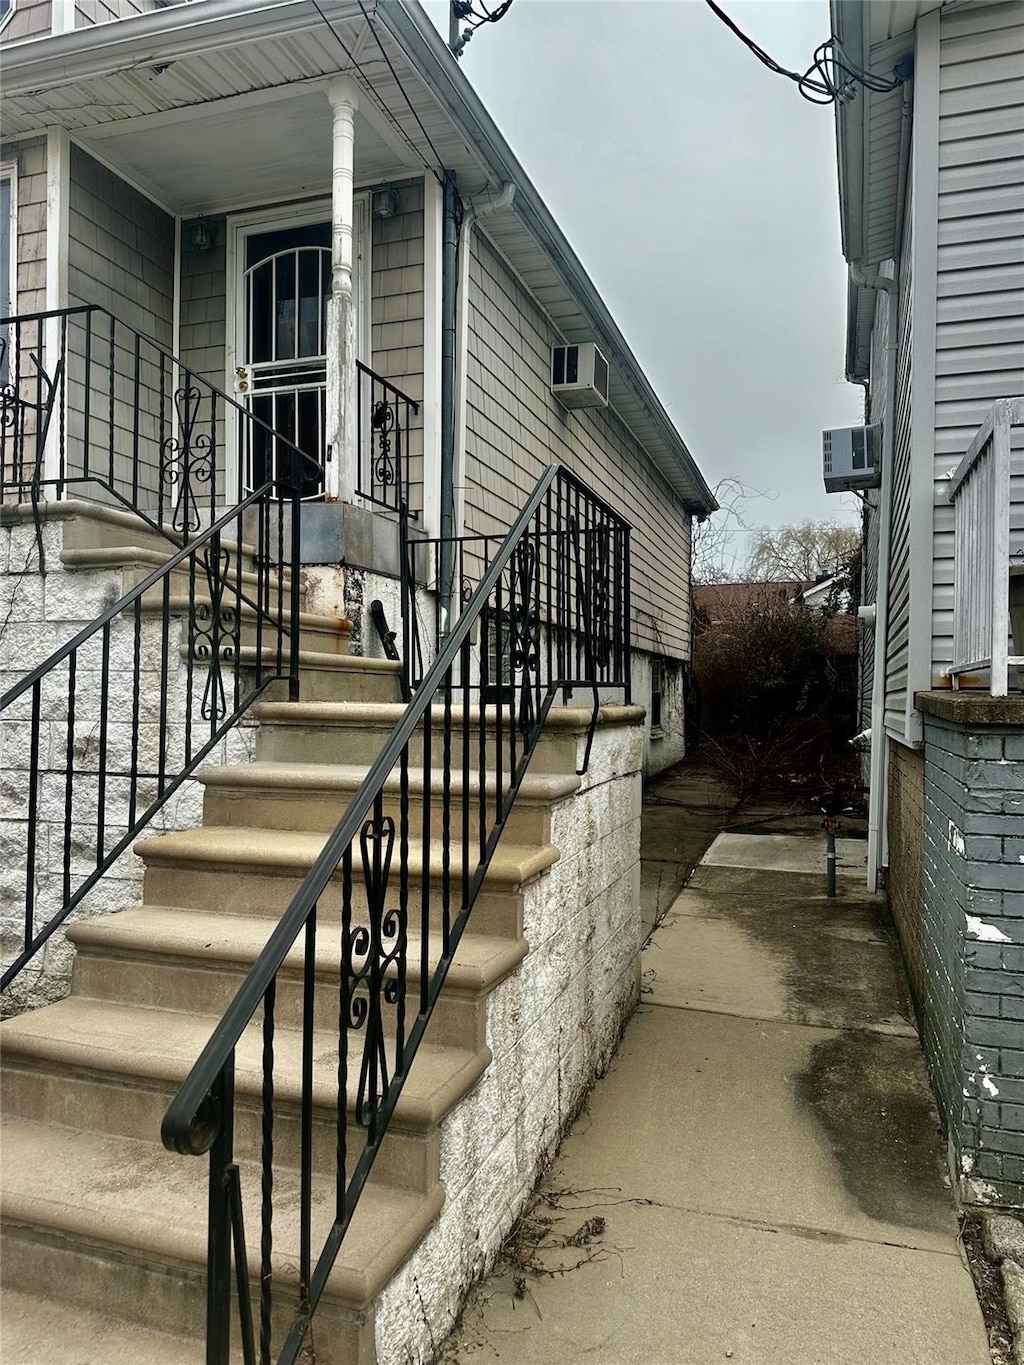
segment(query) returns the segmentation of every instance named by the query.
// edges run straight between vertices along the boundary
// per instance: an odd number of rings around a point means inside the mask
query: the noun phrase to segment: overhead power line
[[[853,64],[833,37],[815,48],[811,65],[802,73],[783,67],[742,30],[714,0],[706,0],[708,7],[770,71],[796,83],[800,94],[811,103],[825,105],[851,102],[860,87],[876,93],[889,93],[900,87],[912,75],[912,65],[909,58],[901,59],[894,68],[891,77],[880,77]]]
[[[513,0],[504,0],[492,10],[481,0],[450,0],[450,27],[449,46],[454,56],[458,59],[478,28],[489,23],[493,24],[501,20],[511,7]],[[465,23],[463,30],[459,33],[459,23]]]

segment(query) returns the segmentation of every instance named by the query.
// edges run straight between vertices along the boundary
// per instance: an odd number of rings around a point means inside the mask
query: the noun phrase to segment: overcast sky
[[[477,30],[462,59],[464,69],[594,280],[710,485],[731,476],[778,496],[745,504],[747,521],[772,526],[815,517],[850,516],[849,499],[823,493],[819,434],[824,427],[859,423],[863,391],[844,382],[845,271],[839,241],[833,109],[806,103],[792,83],[766,70],[701,0],[516,0],[504,20]],[[722,8],[783,66],[804,70],[829,31],[828,0],[723,0]],[[441,0],[427,0],[427,10],[447,35],[447,4]]]

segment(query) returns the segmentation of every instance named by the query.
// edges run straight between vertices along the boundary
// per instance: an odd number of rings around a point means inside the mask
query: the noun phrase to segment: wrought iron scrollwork
[[[165,439],[162,444],[160,462],[160,482],[177,493],[172,519],[172,528],[185,534],[200,530],[201,522],[197,489],[214,481],[216,472],[216,444],[213,432],[197,432],[202,395],[199,388],[191,384],[175,390],[174,399],[178,423],[178,434]]]
[[[397,417],[395,406],[382,399],[373,404],[371,416],[371,427],[374,434],[375,445],[371,458],[373,484],[379,484],[384,491],[398,483],[399,450],[395,449],[395,439],[397,432]]]
[[[509,606],[507,622],[509,634],[508,647],[511,686],[518,694],[518,723],[524,733],[536,718],[534,695],[534,679],[539,669],[540,651],[540,618],[536,600],[537,551],[532,539],[526,538],[518,543],[510,565]]]
[[[225,601],[225,595],[229,588],[228,577],[231,560],[230,554],[222,545],[218,533],[203,551],[202,560],[209,597],[193,601],[190,617],[193,658],[209,664],[201,710],[204,721],[219,721],[228,713],[228,707],[223,671],[223,664],[233,664],[238,657],[240,621],[235,601]]]
[[[364,823],[360,836],[360,854],[367,905],[368,924],[352,928],[350,906],[343,915],[342,946],[342,969],[347,975],[347,1012],[349,1029],[365,1033],[355,1107],[355,1121],[375,1134],[378,1113],[394,1072],[401,1069],[403,1052],[408,915],[404,907],[387,908],[389,881],[396,831],[394,819],[378,810]],[[391,1067],[384,1025],[384,1005],[396,1007],[395,1068]]]

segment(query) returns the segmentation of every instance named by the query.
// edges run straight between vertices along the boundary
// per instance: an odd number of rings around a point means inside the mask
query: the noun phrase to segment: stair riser
[[[65,1125],[93,1133],[157,1141],[163,1118],[176,1092],[174,1087],[160,1084],[126,1086],[123,1077],[64,1069],[57,1071],[12,1057],[5,1064],[0,1093],[7,1117]],[[404,1129],[391,1126],[372,1169],[372,1181],[393,1188],[428,1194],[439,1181],[439,1132]],[[255,1096],[236,1094],[234,1153],[238,1161],[259,1161],[261,1151],[261,1111]],[[276,1168],[298,1170],[300,1162],[300,1124],[297,1108],[275,1103],[274,1158]],[[314,1170],[325,1172],[334,1169],[337,1136],[335,1110],[314,1109],[312,1136]],[[347,1169],[350,1174],[365,1145],[366,1132],[350,1119],[347,1125]],[[258,1191],[249,1190],[246,1198],[258,1200]]]
[[[331,832],[344,813],[354,792],[320,793],[247,788],[242,790],[210,785],[205,789],[204,820],[205,825],[282,830]],[[509,842],[527,845],[542,845],[550,842],[551,806],[525,805],[518,800],[506,825],[503,837]],[[454,793],[450,805],[450,828],[453,839],[462,839],[464,805],[460,794]],[[419,839],[422,834],[422,793],[410,795],[410,837]],[[430,831],[436,838],[443,828],[443,799],[439,793],[431,800]],[[480,826],[478,796],[470,794],[469,827],[472,838],[476,839]],[[395,820],[397,829],[400,814],[399,793],[385,793],[384,813]],[[487,829],[493,828],[494,807],[492,798],[488,800]]]
[[[300,623],[300,649],[336,655],[348,655],[348,633],[340,630],[337,626],[325,620],[324,624]],[[239,641],[242,648],[256,649],[257,637],[263,651],[277,651],[278,619],[274,613],[264,617],[262,628],[258,633],[254,610],[242,602],[241,609],[242,616]],[[183,593],[170,596],[167,604],[170,617],[183,623],[187,621],[194,606],[209,606],[209,594],[197,593],[195,604]],[[143,595],[143,610],[149,616],[159,616],[163,609],[162,588],[156,587]],[[222,607],[234,608],[236,604],[233,596],[230,592],[225,595]],[[287,653],[288,639],[286,634],[284,648]],[[283,623],[287,624],[287,612]]]
[[[115,957],[79,949],[74,962],[72,988],[77,995],[159,1009],[171,1009],[197,1015],[222,1016],[244,979],[247,964],[211,968],[183,960]],[[433,1044],[470,1048],[482,1047],[486,1040],[486,999],[457,993],[446,986],[435,1007],[426,1038]],[[282,1027],[301,1028],[303,1004],[301,979],[295,975],[282,973],[278,979],[275,1009],[276,1023]],[[339,998],[338,976],[319,976],[314,993],[314,1027],[331,1033],[337,1029]],[[410,982],[407,989],[407,1031],[419,1005],[418,983]],[[393,1007],[387,1007],[385,1029],[392,1033]]]
[[[155,862],[147,867],[145,875],[145,900],[148,904],[193,908],[213,913],[280,916],[288,908],[302,883],[304,873],[299,871],[276,875],[247,871],[242,867],[193,868]],[[504,915],[496,916],[484,912],[481,904],[483,894],[472,912],[473,931],[482,934],[504,932],[490,927],[500,919],[506,921],[516,915],[517,905],[506,906]],[[339,875],[320,902],[321,921],[336,921],[340,915],[341,887]],[[443,901],[439,878],[432,879],[430,902],[430,924],[436,928],[441,924]],[[365,893],[360,890],[360,880],[357,875],[352,897],[354,923],[367,923]],[[421,924],[421,900],[418,876],[409,891],[409,924]],[[499,885],[486,893],[488,906],[494,910],[497,898],[506,896],[513,902],[518,898],[518,888],[506,888]],[[458,911],[460,887],[453,877],[451,892],[451,915]],[[397,899],[397,877],[392,884]]]
[[[390,728],[340,723],[309,726],[261,721],[257,737],[256,760],[305,763],[371,764],[376,760],[392,733]],[[530,774],[570,774],[576,771],[577,742],[562,735],[541,738],[530,764]],[[431,746],[432,766],[439,771],[443,766],[444,742],[439,725],[434,732]],[[410,766],[422,771],[423,755],[422,734],[418,732],[409,741]],[[462,754],[461,733],[452,736],[452,763],[461,770]],[[496,742],[490,741],[484,759],[489,770],[496,768]],[[474,738],[470,745],[471,773],[479,766],[479,748]],[[503,772],[507,773],[509,760],[507,735],[502,750]],[[302,701],[319,700],[303,692]],[[346,696],[345,700],[356,700],[355,696]]]
[[[349,670],[300,665],[300,699],[305,702],[344,702],[393,703],[401,699],[400,682],[394,673]],[[264,701],[289,701],[287,680],[272,683],[263,696]],[[333,760],[324,758],[321,751],[321,757],[311,761],[360,761],[352,759]],[[376,758],[378,750],[371,757]]]
[[[148,1262],[135,1252],[115,1246],[94,1246],[81,1240],[49,1239],[40,1231],[8,1226],[2,1239],[5,1286],[36,1294],[42,1286],[66,1303],[175,1335],[198,1338],[205,1331],[206,1309],[205,1267]],[[323,1300],[317,1312],[315,1334],[317,1365],[370,1365],[374,1358],[372,1313],[348,1312]],[[278,1351],[291,1317],[286,1317],[283,1304],[275,1304],[273,1331]],[[237,1306],[233,1294],[232,1339],[238,1347]],[[251,1293],[258,1313],[259,1287],[254,1280]],[[201,1180],[206,1181],[205,1163],[197,1162]],[[284,1298],[284,1287],[279,1287],[278,1298]]]

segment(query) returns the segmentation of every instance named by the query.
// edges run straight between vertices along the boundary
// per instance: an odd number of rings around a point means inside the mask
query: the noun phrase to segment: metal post
[[[825,819],[824,825],[827,837],[826,872],[827,870],[827,898],[835,900],[837,892],[836,881],[837,863],[836,833],[839,821],[830,816]]]
[[[233,1104],[234,1054],[219,1075],[214,1087],[213,1094],[219,1116],[219,1129],[210,1152],[209,1198],[206,1365],[229,1365],[230,1351],[232,1294],[231,1287],[232,1226],[228,1171],[233,1159]]]
[[[298,456],[293,452],[293,466],[291,499],[290,610],[289,665],[289,700],[296,703],[300,697],[299,661],[300,641],[300,592],[301,538],[301,503],[298,462]]]

